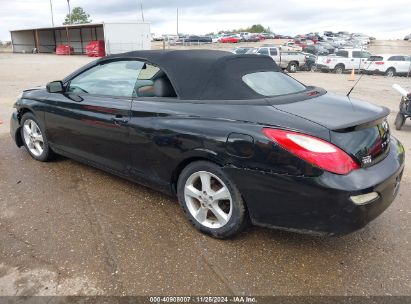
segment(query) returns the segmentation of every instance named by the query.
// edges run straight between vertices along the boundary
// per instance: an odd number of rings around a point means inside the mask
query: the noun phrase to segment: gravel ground
[[[263,295],[411,295],[411,247],[410,164],[407,162],[400,193],[395,202],[386,212],[362,230],[343,237],[323,238],[251,227],[236,239],[225,241],[216,240],[199,234],[188,224],[174,199],[90,167],[62,158],[50,163],[39,163],[31,159],[25,150],[16,148],[10,139],[8,121],[16,96],[22,89],[44,84],[48,81],[59,79],[91,60],[84,56],[61,57],[49,55],[0,54],[0,120],[4,121],[0,128],[0,295],[151,295],[155,294],[180,295],[242,294]],[[387,78],[379,76],[364,76],[351,96],[388,107],[393,111],[388,120],[392,126],[400,98],[391,88],[392,83],[398,83],[411,91],[411,80],[404,78]],[[292,75],[306,84],[317,85],[333,92],[345,94],[353,84],[346,75],[341,75],[304,72]],[[411,121],[407,122],[402,132],[392,131],[406,146],[407,160],[411,155]]]

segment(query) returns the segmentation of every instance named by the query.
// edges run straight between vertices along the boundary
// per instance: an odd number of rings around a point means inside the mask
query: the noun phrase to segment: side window
[[[344,57],[348,58],[348,51],[338,51],[336,54],[336,56]]]
[[[277,56],[278,54],[277,49],[273,48],[270,48],[270,55],[273,56]]]
[[[135,85],[135,93],[132,97],[165,97],[169,98],[173,97],[177,97],[176,93],[170,81],[164,72],[158,68],[158,67],[148,63],[145,63],[138,76],[137,81]]]
[[[361,54],[361,58],[367,58],[371,57],[371,53],[366,52],[362,52]]]
[[[138,61],[114,61],[112,62],[104,63],[96,66],[82,73],[70,81],[68,91],[75,93],[83,93],[131,98],[134,94],[136,82],[141,70],[144,66],[144,62]]]
[[[352,57],[355,58],[361,58],[361,51],[353,51],[352,53]]]
[[[138,76],[135,86],[133,97],[155,97],[154,88],[154,77],[160,70],[159,68],[150,64],[146,63],[141,70]]]
[[[268,49],[266,48],[261,48],[258,52],[259,54],[264,55],[269,55]]]
[[[404,61],[404,57],[402,56],[392,56],[387,60],[390,61]]]

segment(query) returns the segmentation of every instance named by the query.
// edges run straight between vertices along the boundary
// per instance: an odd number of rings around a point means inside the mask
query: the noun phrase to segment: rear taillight
[[[274,141],[284,149],[313,165],[333,173],[345,175],[349,173],[353,170],[358,169],[359,165],[347,154],[339,148],[328,142],[318,138],[300,133],[276,129],[264,128],[262,131],[268,138]]]
[[[376,61],[378,62],[373,62],[377,65],[382,65],[385,63],[381,61]]]

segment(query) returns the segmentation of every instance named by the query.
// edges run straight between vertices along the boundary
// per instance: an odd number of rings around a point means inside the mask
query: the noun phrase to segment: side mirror
[[[64,92],[64,89],[62,81],[54,81],[47,84],[46,88],[49,93],[60,93]]]

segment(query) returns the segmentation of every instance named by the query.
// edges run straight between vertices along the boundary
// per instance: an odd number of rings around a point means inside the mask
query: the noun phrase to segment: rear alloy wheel
[[[393,68],[389,68],[385,73],[386,76],[389,77],[394,77],[395,75],[395,69]]]
[[[298,64],[294,62],[292,62],[288,64],[287,70],[289,73],[293,73],[297,72],[298,68]]]
[[[28,151],[31,156],[35,159],[39,161],[47,161],[52,157],[53,153],[49,146],[46,138],[44,133],[34,115],[30,113],[23,114],[21,121],[21,136],[23,140],[24,145]]]
[[[179,202],[190,222],[200,231],[218,238],[227,238],[236,234],[242,230],[246,223],[246,211],[244,203],[238,190],[234,184],[229,180],[219,166],[205,161],[199,161],[188,165],[182,172],[178,181],[177,189]]]
[[[345,69],[344,65],[339,64],[339,65],[336,66],[334,70],[336,74],[343,74],[343,73]]]
[[[402,113],[398,113],[395,119],[394,125],[395,123],[396,130],[401,130],[401,129],[405,123],[406,118]]]

